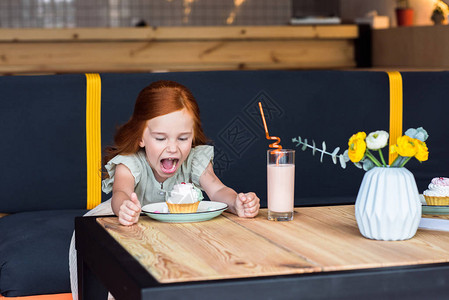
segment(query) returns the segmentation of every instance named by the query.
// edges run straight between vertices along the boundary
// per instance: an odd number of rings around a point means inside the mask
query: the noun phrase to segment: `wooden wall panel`
[[[306,26],[302,27],[282,26],[280,27],[229,27],[140,29],[142,28],[45,30],[39,29],[9,30],[0,30],[0,73],[7,74],[53,72],[95,72],[208,70],[258,69],[338,68],[355,67],[354,50],[354,40],[357,36],[357,28],[353,26]]]

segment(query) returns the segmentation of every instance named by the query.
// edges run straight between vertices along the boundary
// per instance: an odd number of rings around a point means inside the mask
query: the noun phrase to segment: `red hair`
[[[132,154],[137,152],[140,148],[139,143],[141,139],[148,120],[177,111],[181,110],[185,108],[190,114],[194,122],[192,146],[203,145],[207,143],[207,139],[202,128],[200,118],[200,111],[196,101],[189,89],[182,85],[173,81],[162,80],[152,83],[143,89],[139,94],[136,101],[133,114],[128,122],[119,127],[114,138],[114,146],[110,146],[105,148],[104,165],[115,156],[121,154]]]

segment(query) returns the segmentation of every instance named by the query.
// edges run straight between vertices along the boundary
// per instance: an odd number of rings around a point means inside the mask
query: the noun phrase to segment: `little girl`
[[[212,146],[206,145],[207,140],[201,125],[198,105],[190,91],[182,85],[172,81],[157,81],[144,88],[137,97],[133,114],[130,120],[119,128],[115,136],[115,145],[107,148],[104,160],[106,169],[108,173],[102,183],[102,190],[106,193],[112,192],[112,198],[90,211],[85,215],[98,215],[113,214],[117,215],[121,224],[128,226],[137,223],[140,215],[142,206],[151,203],[165,201],[166,193],[172,190],[174,185],[183,182],[190,182],[204,190],[211,200],[227,203],[229,211],[241,217],[255,217],[259,210],[259,199],[253,192],[237,194],[234,190],[224,185],[215,174],[212,165],[214,151]],[[73,297],[77,300],[76,256],[73,236],[70,251],[70,264],[71,280]]]

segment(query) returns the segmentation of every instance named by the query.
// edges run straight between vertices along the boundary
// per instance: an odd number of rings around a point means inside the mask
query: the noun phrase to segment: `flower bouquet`
[[[411,159],[414,158],[421,162],[428,160],[428,149],[425,142],[428,138],[428,134],[424,128],[420,127],[416,129],[411,128],[406,131],[404,135],[398,138],[396,144],[391,146],[389,150],[389,154],[398,154],[397,158],[388,166],[383,156],[382,148],[387,146],[389,138],[388,132],[381,130],[373,132],[367,136],[365,132],[359,132],[351,136],[348,143],[348,149],[342,154],[338,154],[340,147],[335,148],[332,153],[326,151],[326,143],[323,141],[321,149],[317,147],[315,141],[310,144],[307,139],[303,139],[299,136],[292,139],[298,148],[301,144],[304,152],[307,148],[311,148],[313,156],[317,152],[321,152],[321,163],[325,154],[331,156],[335,165],[338,159],[342,168],[346,168],[346,163],[349,161],[353,162],[356,167],[362,168],[367,171],[375,167],[402,167]],[[373,154],[378,152],[379,159]]]
[[[413,237],[417,230],[421,216],[421,203],[419,194],[413,174],[404,167],[410,159],[415,158],[420,162],[427,160],[429,155],[426,143],[429,134],[421,127],[417,129],[408,129],[403,136],[398,137],[396,143],[390,146],[389,154],[394,160],[388,166],[381,150],[388,145],[389,135],[386,131],[374,131],[367,136],[365,132],[359,132],[351,136],[348,143],[348,149],[342,154],[338,154],[338,147],[331,153],[326,151],[326,144],[322,142],[322,149],[318,149],[314,141],[310,144],[299,137],[292,139],[298,146],[302,145],[302,151],[311,147],[314,155],[316,151],[321,152],[321,162],[325,154],[330,155],[335,164],[338,158],[342,167],[346,168],[346,162],[351,161],[358,167],[367,171],[364,176],[358,192],[355,204],[355,216],[361,234],[365,237],[378,240],[404,240]]]
[[[345,153],[352,162],[361,167],[367,171],[375,166],[380,167],[387,167],[384,157],[381,150],[383,148],[388,145],[389,134],[385,131],[374,131],[367,136],[366,136],[365,132],[359,132],[353,135],[349,140],[348,144],[349,148]],[[398,138],[396,144],[390,147],[390,154],[396,154],[398,155],[395,160],[391,163],[390,167],[404,167],[409,160],[414,157],[420,162],[428,160],[428,149],[425,143],[428,137],[427,132],[421,127],[417,129],[409,128],[404,135]],[[381,161],[379,161],[371,151],[377,151]]]

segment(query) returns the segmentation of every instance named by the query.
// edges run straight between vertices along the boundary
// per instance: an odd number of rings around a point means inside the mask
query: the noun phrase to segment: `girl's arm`
[[[119,217],[119,222],[124,225],[131,225],[137,222],[140,214],[141,208],[139,200],[138,201],[137,196],[134,192],[134,178],[130,170],[124,164],[120,164],[116,166],[116,167],[112,192],[112,198],[111,203],[113,212]]]
[[[234,190],[224,185],[215,174],[211,162],[200,177],[200,184],[201,186],[212,201],[216,201],[226,203],[229,207],[229,211],[241,217],[255,217],[258,213],[260,205],[260,199],[252,192],[246,194],[242,193],[237,194]]]

